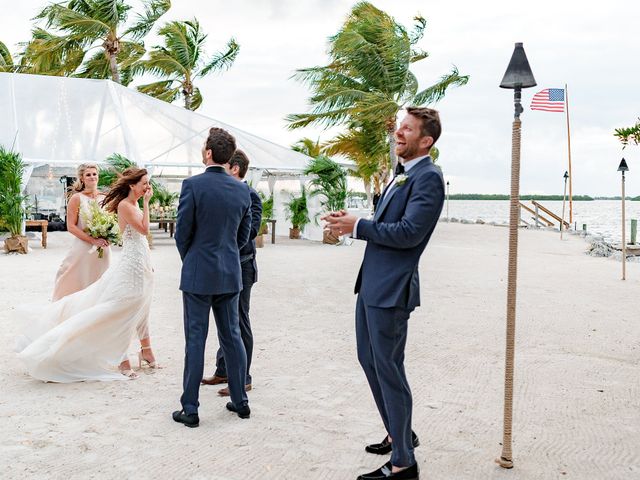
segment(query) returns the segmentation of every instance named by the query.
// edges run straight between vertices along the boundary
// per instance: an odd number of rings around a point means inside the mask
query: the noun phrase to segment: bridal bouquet
[[[87,234],[94,238],[102,238],[113,244],[119,244],[121,238],[117,215],[113,213],[109,213],[100,208],[96,200],[89,203],[88,211],[82,211],[83,219],[86,226],[84,230]],[[93,253],[97,250],[99,258],[103,258],[104,252],[102,247],[93,246],[89,253]]]

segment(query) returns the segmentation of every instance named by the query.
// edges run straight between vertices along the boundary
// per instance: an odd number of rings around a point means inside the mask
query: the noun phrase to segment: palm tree
[[[42,65],[65,66],[65,71],[74,66],[80,70],[74,73],[82,78],[109,78],[118,83],[126,85],[131,81],[133,72],[132,67],[144,54],[145,50],[142,40],[151,30],[156,22],[171,6],[170,0],[145,0],[144,11],[137,13],[133,23],[128,21],[132,8],[126,0],[70,0],[62,3],[53,3],[44,8],[36,18],[44,21],[47,27],[56,30],[53,34],[43,29],[35,29],[33,40],[27,44],[25,52],[31,61]],[[99,49],[88,58],[89,50]]]
[[[423,36],[427,21],[418,15],[413,31],[409,32],[391,17],[364,0],[356,4],[340,31],[330,39],[330,61],[329,65],[298,70],[294,77],[310,86],[313,93],[310,101],[314,109],[309,113],[288,115],[289,128],[294,129],[316,124],[328,127],[355,122],[369,124],[386,133],[389,151],[390,165],[381,165],[385,182],[389,167],[396,165],[394,136],[397,112],[406,105],[424,106],[441,100],[449,87],[465,85],[470,77],[461,75],[455,66],[435,84],[419,91],[417,79],[410,69],[411,64],[427,58],[428,54],[415,46]]]
[[[158,31],[164,38],[164,45],[154,47],[151,51],[148,60],[141,61],[139,65],[143,71],[150,72],[164,79],[138,87],[139,91],[170,103],[183,96],[185,109],[195,110],[202,104],[202,96],[200,90],[194,86],[195,79],[203,77],[215,71],[221,71],[230,68],[239,53],[239,44],[232,38],[227,42],[226,51],[217,53],[208,59],[204,59],[204,45],[207,35],[202,32],[198,21],[194,19],[190,21],[175,21],[167,23]]]

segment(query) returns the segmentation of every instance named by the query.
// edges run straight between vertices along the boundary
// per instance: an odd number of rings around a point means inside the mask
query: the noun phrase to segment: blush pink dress
[[[103,257],[99,259],[97,251],[91,252],[93,245],[73,236],[72,244],[57,273],[52,299],[54,302],[64,297],[84,289],[98,280],[110,266],[110,249],[105,247]],[[93,200],[80,192],[80,199],[79,216],[77,225],[81,229],[85,228],[84,216],[90,216],[89,205]],[[101,202],[104,196],[100,195],[96,201]]]

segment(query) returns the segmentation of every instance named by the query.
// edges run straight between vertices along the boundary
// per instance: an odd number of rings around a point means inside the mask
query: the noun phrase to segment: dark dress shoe
[[[183,409],[180,411],[174,411],[172,415],[174,421],[181,423],[188,427],[193,428],[198,427],[199,423],[199,418],[198,414],[186,414]]]
[[[226,387],[219,390],[218,393],[219,396],[226,397],[230,396],[230,394],[229,387]],[[252,384],[249,384],[245,385],[245,391],[249,391],[252,390]]]
[[[234,406],[235,405],[231,402],[226,403],[226,408],[230,411],[237,413],[238,417],[243,418],[241,419],[246,419],[250,418],[250,413],[251,413],[250,409],[248,405],[244,405],[244,406],[238,408]]]
[[[394,480],[419,480],[419,471],[417,463],[403,470],[396,473],[392,473],[392,466],[391,462],[388,462],[378,469],[372,472],[358,476],[356,480],[383,480],[387,479]]]
[[[201,382],[201,384],[208,385],[215,385],[228,383],[228,381],[227,377],[223,377],[215,375],[214,375],[210,377],[204,377]]]
[[[388,436],[385,436],[384,440],[379,443],[368,445],[364,448],[367,452],[380,455],[384,455],[390,453],[392,450],[392,443],[388,441]],[[412,441],[414,449],[420,445],[419,439],[416,434],[412,430]]]

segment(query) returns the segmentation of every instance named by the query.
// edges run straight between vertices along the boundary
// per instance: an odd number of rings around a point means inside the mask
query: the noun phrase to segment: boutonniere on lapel
[[[408,178],[408,175],[404,174],[400,174],[395,177],[395,185],[397,186],[401,186],[405,184]]]

